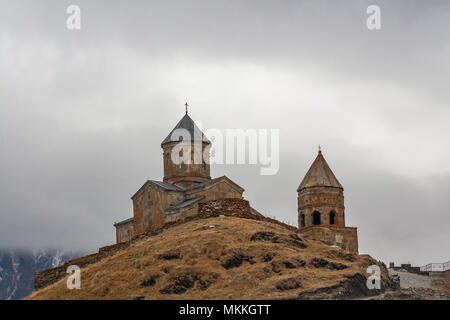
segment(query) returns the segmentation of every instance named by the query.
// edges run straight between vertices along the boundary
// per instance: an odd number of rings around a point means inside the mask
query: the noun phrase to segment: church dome
[[[166,138],[162,141],[161,146],[173,142],[177,142],[182,141],[184,136],[188,133],[191,141],[201,141],[208,144],[212,143],[208,139],[189,116],[187,113],[186,113],[169,134]]]
[[[298,187],[297,192],[307,188],[316,187],[329,187],[338,188],[343,190],[343,187],[337,179],[327,163],[320,150],[316,158],[307,173]]]

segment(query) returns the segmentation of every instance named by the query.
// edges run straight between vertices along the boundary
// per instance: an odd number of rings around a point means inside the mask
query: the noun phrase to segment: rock
[[[252,241],[269,241],[274,243],[278,243],[278,241],[279,237],[272,232],[271,232],[261,231],[263,232],[258,232],[252,235],[250,239]]]
[[[272,260],[274,258],[275,254],[271,252],[269,252],[265,254],[262,259],[264,263],[265,262],[268,262]]]
[[[303,267],[307,264],[306,263],[304,260],[300,259],[289,259],[291,260],[286,260],[282,262],[282,265],[286,268],[290,269],[294,269],[299,267]]]
[[[325,267],[331,270],[342,270],[347,268],[347,266],[343,264],[339,263],[331,262],[321,258],[314,258],[310,261],[310,265],[311,265],[317,268],[325,268]]]
[[[252,256],[248,256],[243,254],[238,253],[227,259],[222,265],[225,269],[235,268],[236,267],[240,267],[244,261],[246,261],[252,264],[254,263],[253,258]]]
[[[156,279],[159,278],[159,275],[155,274],[157,275],[151,275],[148,279],[144,279],[141,284],[141,287],[153,286],[156,282]]]
[[[160,290],[160,293],[165,294],[181,294],[185,292],[194,286],[195,282],[199,278],[194,274],[186,274],[175,277],[171,279],[172,283],[166,287]]]
[[[187,273],[174,277],[170,278],[171,284],[160,290],[160,293],[165,294],[181,294],[194,287],[195,284],[198,283],[199,288],[203,291],[207,289],[210,285],[214,283],[214,279],[218,279],[218,275],[214,273],[205,274],[193,273]]]
[[[301,283],[299,279],[295,278],[287,278],[289,279],[284,279],[277,282],[276,287],[277,289],[282,291],[296,289],[301,287]]]
[[[295,233],[292,233],[288,236],[282,235],[278,235],[272,232],[265,231],[261,231],[252,235],[250,239],[252,241],[263,241],[275,243],[286,243],[286,244],[301,248],[305,248],[307,247],[302,238]]]
[[[181,254],[177,251],[169,251],[159,255],[159,258],[162,259],[169,260],[178,259],[182,259],[182,258]]]
[[[333,286],[319,288],[315,290],[301,292],[298,296],[299,299],[313,300],[322,299],[351,299],[363,297],[368,296],[372,296],[380,294],[382,290],[374,289],[372,290],[368,288],[366,283],[367,279],[360,273],[355,274],[347,277],[347,279],[342,281],[338,284]]]

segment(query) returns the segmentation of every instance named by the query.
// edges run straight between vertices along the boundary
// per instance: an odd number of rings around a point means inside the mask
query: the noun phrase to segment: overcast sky
[[[116,241],[113,223],[132,216],[131,196],[148,179],[162,179],[162,154],[160,143],[184,114],[184,101],[190,102],[190,115],[206,128],[280,129],[280,171],[274,176],[262,176],[257,165],[221,165],[212,167],[212,176],[226,175],[245,189],[244,195],[257,210],[293,224],[297,222],[297,187],[317,154],[317,145],[321,145],[326,159],[345,189],[346,224],[358,227],[360,252],[388,262],[423,264],[450,260],[450,33],[450,4],[445,1],[188,1],[17,1],[1,0],[0,9],[0,248],[57,248],[93,250]],[[81,7],[81,30],[71,31],[66,28],[67,6],[75,3]],[[367,8],[372,3],[381,7],[381,30],[371,31],[366,28]]]

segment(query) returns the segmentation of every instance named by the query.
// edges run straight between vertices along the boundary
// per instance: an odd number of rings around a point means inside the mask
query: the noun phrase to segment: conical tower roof
[[[163,145],[172,142],[180,142],[180,134],[181,130],[187,130],[189,133],[191,141],[201,141],[207,143],[211,143],[186,112],[186,113],[169,134],[162,142],[161,145]],[[179,132],[176,130],[180,130]]]
[[[328,165],[320,150],[315,160],[306,174],[298,188],[297,191],[307,188],[314,187],[331,187],[343,189],[342,185],[341,185]]]

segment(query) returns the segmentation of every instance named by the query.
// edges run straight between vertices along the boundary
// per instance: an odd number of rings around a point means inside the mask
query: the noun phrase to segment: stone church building
[[[186,108],[186,113],[161,144],[163,155],[164,176],[162,181],[149,180],[132,196],[133,206],[133,217],[115,224],[117,243],[130,241],[133,237],[147,232],[159,229],[169,223],[200,215],[202,206],[208,203],[214,202],[213,207],[217,205],[217,201],[223,201],[227,203],[231,200],[250,214],[259,219],[265,218],[251,207],[243,198],[244,189],[225,176],[212,179],[210,175],[209,154],[211,143],[190,117]],[[329,167],[322,154],[321,150],[298,188],[298,230],[301,235],[354,252],[358,252],[357,228],[345,227],[345,213],[343,188]],[[176,163],[172,160],[174,153],[184,160]],[[228,211],[233,211],[235,207],[231,206]]]
[[[345,214],[344,197],[343,193],[344,189],[328,165],[320,149],[319,153],[297,189],[298,195],[298,224],[300,233],[311,238],[323,241],[329,244],[335,245],[350,251],[358,252],[357,228],[345,226]]]
[[[176,126],[162,142],[163,156],[164,176],[162,181],[149,180],[132,196],[134,217],[114,224],[116,231],[116,243],[126,242],[136,235],[161,228],[167,223],[185,219],[198,214],[198,206],[200,202],[206,202],[221,199],[243,199],[243,188],[225,176],[210,179],[209,151],[211,143],[190,117],[187,112]],[[172,161],[172,153],[179,154],[185,161],[178,164]],[[183,156],[182,152],[188,150]]]

